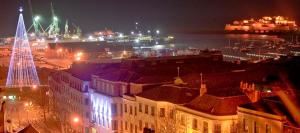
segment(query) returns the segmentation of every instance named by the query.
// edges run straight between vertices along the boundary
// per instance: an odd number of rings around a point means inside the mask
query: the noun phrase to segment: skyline
[[[108,28],[115,31],[128,32],[134,28],[134,23],[138,22],[146,29],[152,29],[157,28],[167,33],[187,33],[205,31],[221,31],[226,23],[230,23],[234,20],[253,18],[257,18],[268,15],[268,16],[281,15],[286,16],[299,22],[300,18],[300,12],[296,12],[300,7],[300,2],[296,0],[289,0],[285,1],[279,0],[267,0],[263,1],[257,0],[244,2],[235,0],[227,0],[226,2],[222,2],[215,0],[208,1],[204,0],[190,0],[186,1],[176,0],[166,0],[162,1],[154,0],[149,1],[143,0],[117,1],[118,0],[106,1],[101,1],[91,0],[87,1],[79,0],[66,0],[62,1],[56,0],[32,0],[33,13],[43,17],[43,21],[41,23],[45,26],[49,24],[50,8],[50,3],[53,2],[55,12],[60,19],[61,29],[65,23],[66,19],[73,23],[80,26],[84,33],[88,33]],[[26,26],[30,26],[30,12],[27,0],[19,1],[4,0],[0,6],[0,17],[2,21],[0,23],[0,36],[13,35],[18,13],[18,7],[23,5],[25,10],[24,14]]]

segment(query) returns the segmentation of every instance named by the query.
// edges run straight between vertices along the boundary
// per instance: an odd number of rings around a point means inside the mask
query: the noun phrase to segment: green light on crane
[[[35,16],[34,18],[34,22],[35,20],[36,22],[40,20],[40,16]]]
[[[58,19],[55,15],[53,18],[54,21],[58,21]]]

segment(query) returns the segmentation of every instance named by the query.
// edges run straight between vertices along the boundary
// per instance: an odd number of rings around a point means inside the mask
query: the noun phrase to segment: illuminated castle
[[[257,20],[254,19],[238,21],[234,21],[233,24],[226,24],[225,29],[225,31],[230,32],[240,32],[259,33],[269,33],[286,32],[295,31],[299,29],[295,21],[289,20],[288,18],[281,16],[277,16],[271,17],[267,16]]]

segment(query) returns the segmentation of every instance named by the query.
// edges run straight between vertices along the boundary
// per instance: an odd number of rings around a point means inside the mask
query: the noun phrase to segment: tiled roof
[[[189,102],[199,95],[199,90],[192,89],[185,87],[176,86],[172,85],[164,85],[162,86],[153,88],[143,92],[137,95],[138,97],[142,97],[148,99],[156,101],[163,101],[172,103],[177,104],[184,104]]]
[[[185,105],[187,107],[198,111],[207,113],[215,115],[233,115],[237,114],[237,109],[238,105],[243,104],[251,102],[250,101],[247,96],[243,95],[238,96],[226,97],[220,97],[214,96],[207,94],[202,95],[204,96],[199,96],[193,100],[189,103]]]
[[[87,63],[83,63],[79,64],[73,64],[71,68],[66,70],[65,71],[82,80],[85,80],[90,81],[91,79],[91,75],[94,74],[99,73],[103,71],[108,68],[116,68],[120,65],[116,63],[113,63],[93,64]]]

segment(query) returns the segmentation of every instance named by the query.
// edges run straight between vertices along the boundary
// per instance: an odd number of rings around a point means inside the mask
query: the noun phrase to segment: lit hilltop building
[[[231,24],[226,24],[225,29],[225,31],[230,32],[237,32],[256,33],[273,33],[290,32],[297,31],[299,28],[296,23],[296,22],[287,18],[282,16],[277,16],[271,17],[265,16],[267,17],[263,17],[257,20],[253,19],[247,20],[235,21]]]

